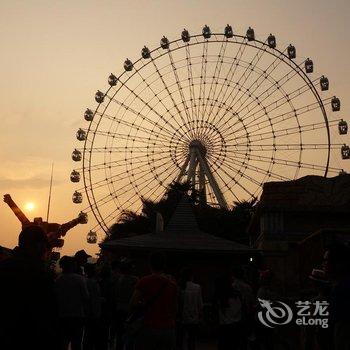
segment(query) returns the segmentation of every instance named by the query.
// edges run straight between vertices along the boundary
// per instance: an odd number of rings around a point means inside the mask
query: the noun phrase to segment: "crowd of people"
[[[56,273],[45,261],[47,250],[47,237],[39,226],[29,226],[20,233],[18,246],[14,249],[12,257],[0,262],[0,294],[1,306],[0,349],[107,350],[194,350],[198,347],[198,337],[205,315],[201,286],[197,283],[195,274],[191,267],[184,268],[176,278],[166,273],[166,256],[161,252],[151,253],[149,260],[150,273],[145,276],[135,276],[132,261],[126,258],[121,258],[108,264],[99,265],[88,262],[89,255],[82,249],[73,256],[63,256],[59,262],[60,272]],[[281,300],[274,287],[272,271],[268,270],[261,271],[258,289],[246,281],[243,269],[236,265],[230,272],[217,276],[213,295],[210,301],[216,322],[217,350],[274,349],[275,330],[263,326],[257,319],[259,308],[258,298],[266,300]],[[345,247],[326,251],[323,269],[315,269],[310,276],[315,288],[314,300],[328,301],[332,310],[330,327],[326,329],[311,327],[305,330],[304,348],[309,350],[349,350],[350,314],[350,299],[349,256]]]

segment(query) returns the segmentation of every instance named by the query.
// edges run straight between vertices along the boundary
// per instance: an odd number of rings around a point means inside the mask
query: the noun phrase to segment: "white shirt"
[[[242,315],[242,305],[241,301],[239,297],[231,297],[228,301],[229,306],[227,308],[223,309],[219,308],[219,323],[222,325],[226,325],[241,321]]]
[[[185,290],[181,290],[181,295],[183,303],[182,318],[182,322],[185,324],[195,324],[199,323],[202,312],[203,307],[202,294],[200,285],[194,283],[188,280]]]

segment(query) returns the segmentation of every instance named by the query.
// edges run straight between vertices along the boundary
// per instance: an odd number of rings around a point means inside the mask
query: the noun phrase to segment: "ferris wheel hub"
[[[191,154],[191,149],[197,149],[199,153],[200,153],[202,157],[205,157],[207,152],[207,150],[206,148],[200,140],[194,139],[196,140],[191,141],[189,145],[189,150]]]

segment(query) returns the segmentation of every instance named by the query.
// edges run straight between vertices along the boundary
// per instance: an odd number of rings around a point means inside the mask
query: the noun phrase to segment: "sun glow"
[[[25,206],[25,209],[28,211],[33,211],[35,208],[35,204],[32,202],[27,202]]]

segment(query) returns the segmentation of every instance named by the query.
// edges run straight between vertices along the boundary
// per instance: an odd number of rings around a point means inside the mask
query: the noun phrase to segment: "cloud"
[[[0,189],[7,189],[5,190],[14,189],[37,189],[48,188],[49,186],[49,178],[45,178],[39,177],[34,176],[26,179],[14,179],[4,178],[0,179]],[[54,180],[54,185],[58,185],[64,182],[61,180]]]

